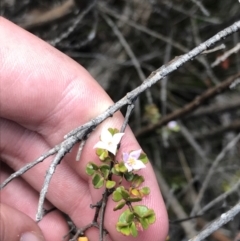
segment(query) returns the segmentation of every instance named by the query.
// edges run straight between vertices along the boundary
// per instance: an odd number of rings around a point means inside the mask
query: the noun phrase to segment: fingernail
[[[36,232],[25,232],[27,233],[23,233],[21,236],[20,241],[44,241],[44,237],[35,233]]]

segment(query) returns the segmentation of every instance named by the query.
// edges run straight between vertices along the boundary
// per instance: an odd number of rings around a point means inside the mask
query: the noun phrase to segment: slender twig
[[[207,59],[206,56],[202,55],[200,56],[199,56],[198,60],[204,67],[206,71],[207,76],[208,76],[213,83],[216,84],[220,83],[220,82],[212,70],[210,64],[209,64]],[[202,42],[199,35],[199,31],[198,26],[195,19],[191,19],[192,31],[192,32],[194,36],[195,44],[198,45]]]
[[[89,132],[89,134],[84,137],[86,138],[83,138],[79,146],[78,151],[76,157],[76,161],[79,161],[81,157],[82,152],[88,138],[90,134]]]
[[[143,135],[149,132],[161,127],[169,122],[169,121],[181,118],[182,117],[194,110],[198,108],[203,103],[207,100],[219,94],[223,91],[228,89],[231,84],[238,78],[240,77],[240,72],[235,75],[230,77],[226,80],[216,86],[213,87],[205,91],[202,95],[198,96],[191,102],[187,104],[183,107],[180,109],[176,110],[164,117],[159,120],[159,122],[140,128],[142,129],[138,131],[134,134],[138,137]]]
[[[240,119],[235,119],[237,120],[234,120],[229,124],[225,126],[221,126],[211,129],[203,131],[197,132],[193,132],[192,135],[196,140],[204,140],[211,138],[217,138],[215,137],[221,135],[224,133],[228,131],[237,131],[237,133],[240,129]],[[179,144],[178,142],[178,147],[182,147],[186,145],[186,142],[184,142],[181,140]],[[170,147],[175,149],[174,145],[170,143]],[[179,143],[179,139],[177,139],[178,141]]]
[[[43,161],[48,157],[55,154],[59,151],[60,147],[58,144],[57,146],[56,146],[40,156],[39,158],[32,162],[26,165],[15,172],[8,177],[4,182],[0,184],[0,190],[6,186],[6,185],[14,179],[22,175],[27,171],[29,170],[36,165]]]
[[[209,225],[202,231],[197,235],[188,241],[199,241],[203,240],[210,235],[215,231],[217,230],[222,226],[230,221],[239,213],[240,213],[240,202],[235,205],[235,206],[225,213],[221,214],[221,215],[218,219],[214,221]]]
[[[171,1],[167,0],[166,0],[159,2],[162,4],[163,4],[169,8],[175,10],[175,11],[183,14],[192,18],[195,18],[202,21],[212,24],[219,24],[220,22],[220,20],[216,18],[212,17],[213,18],[201,16],[196,13],[196,11],[188,10],[187,11],[180,1],[178,6],[176,1],[175,3],[174,1],[174,5]]]
[[[238,92],[236,97],[232,96],[231,98],[231,102],[223,103],[214,103],[207,105],[209,106],[204,106],[195,111],[186,117],[186,119],[195,118],[199,118],[205,116],[223,112],[230,111],[240,108],[240,100]]]
[[[222,62],[224,61],[233,54],[238,52],[240,49],[240,43],[238,43],[235,47],[227,51],[222,55],[217,58],[211,65],[212,68],[217,66],[218,65]]]
[[[108,7],[104,4],[100,2],[101,3],[98,3],[99,8],[102,12],[106,13],[111,16],[121,21],[138,30],[147,34],[164,42],[170,45],[183,52],[188,52],[189,50],[189,49],[182,45],[172,40],[170,36],[170,38],[164,36],[158,32],[152,30],[135,22],[131,20],[125,16],[121,14],[119,14],[115,11]],[[194,15],[190,17],[196,17],[196,15]],[[169,3],[168,0],[166,3],[170,4]]]
[[[87,14],[92,10],[96,3],[96,0],[93,0],[91,4],[89,4],[89,6],[78,15],[70,27],[58,37],[56,39],[48,41],[50,44],[54,46],[60,42],[64,39],[68,37],[75,29],[79,24],[80,22],[86,14]]]
[[[222,50],[226,48],[226,45],[224,44],[220,44],[222,45],[216,46],[216,47],[209,50],[204,51],[202,54],[208,54],[213,53],[217,51]],[[213,67],[212,64],[211,67]]]
[[[211,201],[200,210],[199,210],[198,214],[202,214],[204,213],[213,207],[217,205],[216,204],[224,200],[233,193],[239,191],[240,183],[240,179],[230,190],[225,192],[226,193],[223,193],[213,200]]]
[[[122,21],[132,27],[153,37],[161,40],[162,41],[171,45],[175,48],[179,50],[184,53],[188,53],[189,51],[189,49],[182,45],[174,41],[170,38],[164,36],[158,32],[151,30],[146,27],[136,23],[125,16],[121,14],[119,14],[106,6],[102,3],[98,3],[99,8],[102,12],[106,13],[111,16],[121,21]],[[197,60],[207,71],[207,75],[211,78],[209,79],[213,80],[216,84],[218,81],[216,77],[212,71],[209,64],[208,65],[207,61],[201,58],[198,58]],[[201,55],[205,50],[198,54]]]
[[[160,83],[160,92],[161,110],[161,115],[162,117],[166,116],[167,110],[167,97],[168,97],[167,93],[167,89],[169,77],[168,75],[167,77],[163,79]],[[167,44],[165,49],[164,60],[164,64],[167,64],[170,60],[170,58],[172,50],[172,45],[168,43]],[[163,132],[162,136],[163,144],[166,147],[170,146],[168,141],[169,137],[168,132]],[[173,35],[174,29],[172,29],[169,35],[171,39],[173,39]]]
[[[163,79],[161,83],[161,90],[160,94],[161,106],[161,112],[162,116],[164,116],[166,115],[167,97],[167,89],[168,77],[167,77]],[[172,50],[172,45],[169,43],[167,43],[165,51],[164,60],[164,64],[167,64],[170,60],[170,58]],[[169,34],[171,39],[173,39],[173,34],[174,30],[171,30],[170,34]]]
[[[127,110],[123,124],[121,128],[120,132],[123,132],[121,133],[125,132],[125,130],[129,121],[130,117],[131,114],[134,108],[134,103],[132,103],[128,105]],[[135,100],[134,101],[135,103]]]
[[[179,121],[178,123],[180,127],[180,130],[182,134],[188,142],[193,148],[196,152],[201,158],[203,161],[204,165],[205,165],[210,162],[209,161],[204,151],[200,145],[195,139],[194,137],[188,129]]]
[[[232,89],[236,88],[236,86],[240,84],[240,78],[237,79],[231,84],[229,88]]]
[[[109,194],[108,196],[108,191],[105,187],[105,191],[103,195],[102,204],[101,206],[99,222],[100,222],[99,229],[99,241],[103,241],[104,235],[104,231],[103,233],[104,227],[104,222],[105,212],[107,204]]]
[[[234,139],[225,146],[213,162],[202,184],[202,186],[195,201],[194,206],[191,213],[191,216],[195,214],[199,209],[199,205],[206,190],[208,186],[212,176],[216,168],[220,161],[224,158],[228,151],[232,149],[240,139],[240,132]]]
[[[193,148],[203,161],[203,166],[206,166],[209,162],[208,158],[205,153],[201,146],[196,140],[189,130],[179,121],[178,123],[180,127],[181,134],[184,136],[187,141]],[[195,179],[191,179],[189,183],[189,184],[191,183],[193,184]],[[201,173],[200,173],[194,178],[198,179]],[[191,185],[188,187],[190,188],[193,186]],[[204,170],[204,168],[201,169]]]
[[[240,42],[240,40],[238,34],[234,34],[233,37],[233,42],[235,46],[239,44]],[[235,58],[236,63],[239,63],[240,63],[240,56],[239,52],[236,52],[235,56],[234,60]],[[236,67],[237,70],[240,71],[240,67],[239,64],[237,64]]]
[[[190,0],[197,5],[201,11],[205,16],[210,16],[210,13],[209,12],[199,0]]]
[[[80,143],[76,157],[76,161],[79,161],[80,160],[82,151],[84,146],[86,142],[86,140],[82,140],[82,142]]]
[[[88,35],[87,35],[86,39],[82,40],[77,43],[63,43],[59,42],[58,45],[58,47],[64,48],[68,49],[68,52],[75,49],[79,50],[79,49],[88,44],[92,41],[93,41],[96,36],[97,29],[98,25],[98,13],[97,9],[93,9],[93,22],[91,30],[90,30]]]
[[[188,217],[182,206],[174,195],[171,191],[167,183],[159,171],[155,167],[155,174],[157,178],[160,188],[167,202],[170,203],[171,208],[173,212],[174,212],[178,219],[188,219]],[[196,235],[196,231],[192,222],[188,221],[189,222],[182,222],[181,225],[185,232],[187,237],[191,237],[194,235]]]
[[[73,0],[68,0],[66,1],[65,1],[61,4],[51,9],[44,12],[37,12],[36,9],[35,9],[27,14],[26,13],[26,17],[24,17],[22,23],[20,23],[20,26],[27,29],[30,29],[34,27],[43,25],[50,22],[55,21],[67,15],[75,6],[75,1]]]
[[[104,4],[100,2],[101,3],[98,3],[99,8],[102,12],[106,13],[111,16],[117,19],[122,21],[130,26],[151,36],[161,40],[169,44],[170,44],[177,49],[178,49],[183,52],[188,52],[188,49],[182,45],[176,42],[172,41],[173,40],[164,36],[158,32],[156,32],[131,20],[125,16],[121,14],[119,14],[115,11],[111,9]]]
[[[142,70],[141,66],[135,55],[133,51],[126,40],[123,35],[119,30],[115,23],[105,14],[102,13],[101,15],[107,23],[112,29],[114,33],[118,38],[121,44],[124,48],[128,55],[131,59],[134,66],[138,74],[138,75],[142,82],[146,79],[146,77]],[[148,102],[148,104],[152,104],[153,102],[152,96],[150,91],[148,90],[146,90],[146,94]]]
[[[179,160],[181,164],[185,177],[187,181],[187,183],[188,183],[192,182],[193,178],[191,168],[190,168],[185,155],[183,150],[181,148],[177,148],[177,152]],[[191,189],[193,190],[190,191],[195,193],[195,190]]]
[[[196,139],[204,139],[216,136],[228,131],[234,130],[236,131],[240,130],[240,120],[238,119],[234,120],[232,120],[232,122],[230,124],[223,126],[218,127],[211,130],[206,131],[201,133],[193,133],[193,135],[195,138]]]
[[[39,200],[37,212],[36,216],[36,220],[37,222],[41,220],[42,219],[44,214],[44,210],[43,206],[50,182],[51,179],[55,171],[57,166],[63,158],[67,152],[69,152],[73,146],[72,142],[73,143],[76,144],[76,139],[77,138],[73,137],[71,138],[70,138],[64,142],[63,143],[57,154],[47,170],[43,186],[41,190]]]

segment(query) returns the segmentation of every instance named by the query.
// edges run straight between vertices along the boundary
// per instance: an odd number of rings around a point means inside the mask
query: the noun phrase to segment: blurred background
[[[132,128],[143,149],[148,155],[154,167],[168,211],[170,223],[169,240],[185,240],[194,236],[207,224],[223,214],[238,202],[240,195],[240,142],[240,53],[240,34],[237,32],[216,45],[217,48],[203,54],[186,64],[139,96],[135,103],[135,109],[129,124]],[[92,1],[82,0],[21,0],[1,0],[1,15],[21,26],[49,43],[84,66],[110,95],[113,100],[117,101],[139,85],[156,69],[189,51],[212,36],[240,19],[240,3],[236,0],[171,0],[167,1],[161,0],[105,0]],[[238,240],[237,236],[240,229],[240,216],[238,215],[229,223],[210,235],[207,240],[216,240],[223,241]]]

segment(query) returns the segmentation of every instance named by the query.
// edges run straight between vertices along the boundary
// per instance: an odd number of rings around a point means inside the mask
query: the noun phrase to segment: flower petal
[[[173,129],[177,126],[177,122],[175,121],[172,121],[168,122],[167,126],[171,129]]]
[[[100,141],[96,143],[93,148],[97,148],[104,149],[108,150],[108,145],[105,143],[101,141]]]
[[[141,154],[142,150],[140,149],[141,150],[132,151],[129,156],[135,159],[138,159]]]
[[[141,161],[140,160],[136,160],[136,162],[134,166],[133,167],[134,170],[138,170],[146,167],[145,164]]]
[[[128,153],[124,153],[123,151],[122,155],[123,157],[123,161],[126,162],[127,162],[129,158],[129,154]]]
[[[132,166],[127,163],[125,163],[125,165],[128,170],[128,172],[131,172],[133,170]]]
[[[113,143],[117,145],[120,143],[122,136],[123,138],[124,133],[117,133],[113,135],[112,142]]]
[[[112,135],[108,130],[104,129],[103,128],[100,138],[102,142],[107,143],[112,142],[113,135],[112,137]]]
[[[113,144],[109,145],[108,145],[106,149],[113,154],[116,155],[117,147],[117,145]]]

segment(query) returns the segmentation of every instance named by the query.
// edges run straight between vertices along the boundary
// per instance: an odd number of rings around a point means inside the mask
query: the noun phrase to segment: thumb
[[[0,224],[1,228],[0,237],[0,241],[10,241],[8,240],[15,241],[44,241],[44,238],[42,233],[40,229],[36,223],[29,217],[23,213],[17,210],[12,208],[6,204],[0,203]]]

